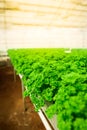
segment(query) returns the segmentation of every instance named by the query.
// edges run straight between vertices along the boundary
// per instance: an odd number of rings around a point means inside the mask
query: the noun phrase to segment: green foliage
[[[31,99],[35,106],[36,111],[37,111],[43,106],[44,106],[45,102],[50,102],[50,104],[46,111],[47,115],[51,118],[52,116],[56,114],[58,118],[58,126],[60,130],[86,130],[87,128],[87,49],[73,49],[71,53],[65,53],[65,49],[19,49],[15,50],[8,50],[8,53],[11,59],[11,61],[18,74],[20,74],[19,73],[23,75],[22,79],[25,86],[27,86],[27,90],[24,92],[24,96],[30,96]]]

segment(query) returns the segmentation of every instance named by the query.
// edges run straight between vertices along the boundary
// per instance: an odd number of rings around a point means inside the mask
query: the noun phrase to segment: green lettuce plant
[[[22,79],[24,84],[27,88],[24,93],[25,96],[29,96],[34,104],[36,111],[38,111],[46,102],[50,102],[46,110],[46,113],[49,118],[53,117],[53,115],[57,114],[57,118],[58,126],[59,130],[86,130],[87,128],[87,49],[72,49],[72,53],[65,53],[65,49],[56,49],[52,48],[54,49],[18,49],[8,50],[8,54],[14,67],[18,74],[20,74],[24,77]]]

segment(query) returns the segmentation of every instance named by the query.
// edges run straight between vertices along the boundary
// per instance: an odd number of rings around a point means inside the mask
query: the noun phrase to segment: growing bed
[[[57,122],[59,130],[87,130],[87,49],[72,49],[71,53],[65,53],[65,49],[14,49],[16,50],[11,49],[13,50],[8,50],[8,54],[14,67],[18,74],[24,75],[22,79],[24,86],[28,87],[27,88],[24,93],[25,96],[29,96],[35,106],[35,110],[37,111],[41,109],[45,104],[49,104],[45,112],[48,117],[51,118],[55,115],[57,116]]]

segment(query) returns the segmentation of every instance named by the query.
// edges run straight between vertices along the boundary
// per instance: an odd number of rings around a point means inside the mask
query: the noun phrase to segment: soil
[[[5,67],[0,67],[0,130],[46,130],[40,118],[37,113],[36,111],[35,113],[34,107],[29,98],[28,96],[25,100],[25,106],[23,101],[22,92],[21,81],[18,75],[16,75],[16,82],[14,79],[14,72],[12,66],[3,66]],[[26,111],[24,111],[24,108],[26,108]]]

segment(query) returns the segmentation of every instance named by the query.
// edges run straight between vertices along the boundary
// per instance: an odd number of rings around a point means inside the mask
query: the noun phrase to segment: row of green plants
[[[57,119],[58,125],[59,130],[87,130],[87,49],[72,49],[71,53],[65,53],[65,49],[60,48],[58,49],[22,49],[8,50],[8,54],[14,67],[18,74],[24,75],[22,79],[24,84],[27,88],[24,93],[25,96],[30,96],[31,99],[35,106],[36,111],[38,111],[44,104],[49,103],[49,104],[46,110],[46,113],[49,118],[52,118],[55,114],[57,115]]]

